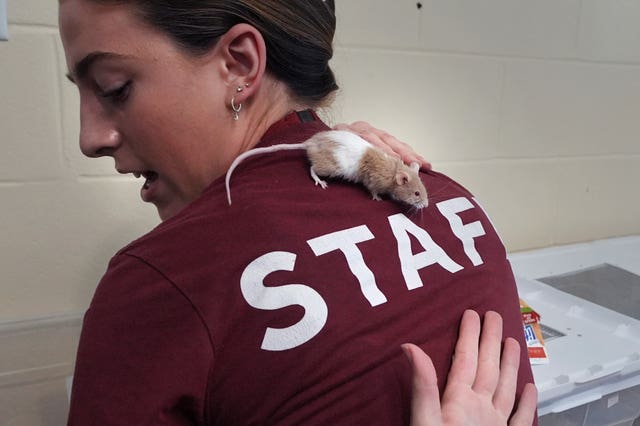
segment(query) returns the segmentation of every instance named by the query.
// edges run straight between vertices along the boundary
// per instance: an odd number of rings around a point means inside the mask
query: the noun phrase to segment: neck
[[[237,155],[255,147],[269,128],[292,111],[310,108],[310,105],[306,105],[295,101],[284,84],[277,82],[269,81],[265,81],[253,100],[246,105],[242,112],[247,112],[240,119],[240,131],[242,132],[241,143],[237,145]]]

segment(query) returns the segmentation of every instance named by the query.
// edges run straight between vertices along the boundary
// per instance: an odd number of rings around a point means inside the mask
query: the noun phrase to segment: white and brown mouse
[[[226,188],[228,201],[231,205],[230,177],[239,163],[251,156],[285,150],[294,150],[305,149],[311,165],[310,173],[315,183],[325,189],[328,184],[318,176],[344,179],[351,182],[363,184],[370,192],[375,200],[381,200],[380,195],[388,195],[393,199],[417,209],[425,208],[428,204],[427,192],[418,174],[419,168],[417,162],[408,167],[400,159],[386,154],[357,135],[348,131],[330,130],[318,133],[304,142],[296,144],[280,144],[267,147],[254,148],[239,155],[232,163],[226,174]]]

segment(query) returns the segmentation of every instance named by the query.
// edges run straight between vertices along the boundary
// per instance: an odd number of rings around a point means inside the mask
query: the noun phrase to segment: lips
[[[136,178],[142,177],[145,178],[145,181],[141,188],[140,193],[142,199],[146,202],[151,202],[154,200],[157,189],[155,184],[158,180],[158,174],[153,171],[146,171],[142,172],[135,172],[133,173]]]
[[[152,183],[156,181],[158,177],[158,173],[151,171],[147,171],[140,174],[140,175],[145,178],[145,181],[143,185],[143,189],[148,189]]]

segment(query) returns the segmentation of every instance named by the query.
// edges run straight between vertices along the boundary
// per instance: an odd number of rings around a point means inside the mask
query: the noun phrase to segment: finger
[[[500,375],[496,391],[493,398],[493,405],[507,418],[511,413],[514,405],[518,374],[518,370],[520,362],[520,344],[514,339],[510,337],[505,340],[500,367]]]
[[[384,135],[383,135],[373,129],[371,130],[357,132],[361,137],[373,145],[389,155],[394,157],[401,158],[401,154],[398,151],[398,147],[389,143],[389,139],[384,139]]]
[[[500,359],[502,335],[502,318],[497,312],[489,311],[484,314],[478,359],[477,375],[473,385],[473,389],[478,392],[487,395],[493,396],[498,384],[500,369]]]
[[[401,141],[392,135],[382,130],[374,128],[370,128],[361,130],[362,137],[366,139],[370,137],[371,141],[370,142],[395,156],[401,158],[405,164],[410,164],[414,161],[424,167],[426,165],[431,166],[423,157],[416,153],[411,146]]]
[[[333,127],[334,130],[342,130],[349,131],[358,135],[387,154],[400,158],[400,155],[396,153],[390,145],[384,142],[379,133],[380,131],[365,122],[360,121],[350,124],[343,124],[345,123],[338,124]]]
[[[379,134],[382,131],[374,127],[368,123],[363,121],[357,121],[350,124],[343,123],[335,125],[333,128],[335,130],[342,130],[349,131],[353,133],[357,134],[366,140],[377,146],[379,143],[382,149],[383,144]]]
[[[357,134],[370,143],[388,154],[402,159],[404,163],[409,164],[416,161],[421,167],[428,170],[431,169],[431,164],[421,156],[415,152],[411,146],[399,140],[392,135],[383,130],[375,128],[366,122],[359,121],[349,124],[338,124],[333,127],[336,130],[343,130],[350,131]]]
[[[418,163],[422,167],[429,170],[431,167],[430,163],[417,153],[415,151],[411,146],[399,140],[393,136],[385,132],[378,135],[380,139],[394,151],[402,160],[405,164]]]
[[[474,311],[468,310],[464,312],[460,327],[459,336],[454,353],[454,357],[448,378],[447,389],[451,383],[461,384],[469,386],[473,385],[476,374],[478,351],[478,341],[480,333],[480,320],[478,314]]]
[[[345,124],[341,125],[344,126],[345,130],[349,130],[356,133],[363,133],[369,131],[377,129],[371,125],[367,122],[361,121],[356,121],[349,124]]]
[[[436,426],[441,424],[441,416],[440,397],[437,382],[437,378],[434,366],[429,356],[417,346],[412,344],[405,344],[401,346],[412,366],[412,391],[411,426]]]
[[[537,406],[537,390],[534,384],[528,382],[524,388],[519,401],[517,409],[509,422],[509,426],[528,426],[532,425],[534,420]]]

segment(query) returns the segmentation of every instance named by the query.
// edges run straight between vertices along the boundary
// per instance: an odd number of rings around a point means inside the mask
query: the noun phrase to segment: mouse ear
[[[409,178],[410,178],[408,173],[404,171],[398,171],[395,176],[396,181],[398,185],[402,185],[406,184],[409,180]]]

